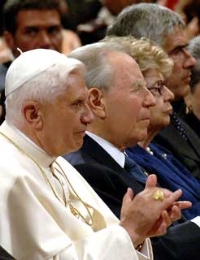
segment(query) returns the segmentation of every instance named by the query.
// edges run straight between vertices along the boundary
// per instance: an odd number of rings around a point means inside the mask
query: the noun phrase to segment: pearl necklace
[[[159,156],[166,160],[168,159],[168,155],[165,153],[160,153]],[[149,148],[151,147],[147,147],[146,150],[149,154],[154,155],[154,152]]]
[[[60,184],[62,188],[64,196],[64,204],[65,208],[68,204],[70,209],[70,210],[73,215],[78,218],[81,218],[84,222],[90,226],[94,225],[93,224],[93,218],[89,210],[89,206],[91,209],[91,206],[90,206],[81,199],[73,187],[67,176],[64,171],[61,167],[56,161],[55,163],[58,167],[57,171],[64,177],[69,185],[70,188],[73,192],[78,200],[82,203],[86,210],[90,218],[89,222],[81,213],[78,209],[74,207],[71,201],[72,200],[67,200],[64,190],[62,182],[56,177]],[[55,197],[63,204],[63,203],[52,184],[50,180],[45,172],[33,157],[32,157],[19,146],[11,139],[6,135],[4,133],[0,132],[1,135],[3,136],[13,144],[17,149],[23,153],[34,162],[37,167],[38,167],[44,178],[50,187]],[[54,177],[56,176],[54,172],[54,169],[51,163],[51,165],[50,169]]]
[[[151,147],[147,147],[146,150],[149,154],[154,155],[153,151],[149,148]]]

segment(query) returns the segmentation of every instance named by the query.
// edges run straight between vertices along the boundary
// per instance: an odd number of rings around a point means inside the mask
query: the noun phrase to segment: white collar
[[[31,157],[36,160],[39,164],[45,167],[47,167],[55,161],[56,157],[53,157],[49,155],[43,150],[39,147],[25,135],[18,129],[15,126],[8,124],[5,120],[0,127],[0,132],[1,132],[6,136],[11,139],[11,140]]]
[[[88,131],[86,131],[86,134],[89,136],[101,146],[116,162],[123,168],[124,168],[125,160],[125,154],[122,152],[112,144],[106,140],[96,135],[95,134]]]

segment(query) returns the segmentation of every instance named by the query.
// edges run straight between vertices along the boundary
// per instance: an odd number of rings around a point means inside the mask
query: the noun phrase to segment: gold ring
[[[163,191],[162,191],[158,189],[152,194],[152,198],[155,200],[159,200],[162,201],[164,200],[164,195]]]

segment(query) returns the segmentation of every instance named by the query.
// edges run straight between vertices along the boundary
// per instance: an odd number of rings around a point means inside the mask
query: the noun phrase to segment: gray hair
[[[159,45],[164,46],[165,41],[165,37],[171,33],[174,29],[176,27],[184,28],[185,25],[180,15],[167,8],[157,4],[143,3],[138,4],[134,4],[122,10],[122,11],[115,20],[113,24],[107,30],[107,35],[124,36],[131,35],[138,39],[144,37],[149,39],[155,42]]]
[[[196,84],[198,84],[200,81],[200,36],[196,36],[198,37],[193,38],[190,42],[187,48],[187,49],[190,53],[196,60],[196,65],[192,68],[191,73],[191,79],[190,86],[192,91],[194,91]]]
[[[97,42],[99,43],[90,44],[80,47],[71,52],[68,57],[77,59],[84,63],[86,66],[87,70],[85,76],[86,84],[88,88],[96,87],[100,89],[107,90],[108,90],[111,85],[113,84],[114,78],[114,70],[108,61],[108,56],[107,54],[114,51],[117,51],[126,53],[130,55],[129,49],[125,46],[122,45],[118,43],[109,43]]]
[[[69,68],[69,62],[63,62],[57,63],[50,67],[22,85],[19,89],[9,94],[6,100],[6,121],[11,123],[15,125],[20,124],[24,122],[24,118],[21,110],[24,103],[28,100],[33,100],[44,104],[49,103],[56,99],[60,95],[64,92],[69,85],[67,81],[70,75],[78,71],[84,75],[85,71],[85,66],[79,61],[75,64]]]

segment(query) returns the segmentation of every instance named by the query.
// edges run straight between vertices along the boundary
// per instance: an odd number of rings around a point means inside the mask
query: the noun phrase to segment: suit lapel
[[[184,128],[188,138],[190,144],[198,155],[199,157],[200,155],[200,142],[199,138],[196,134],[185,122],[181,120],[181,122]]]
[[[136,190],[136,192],[143,190],[144,186],[144,180],[140,178],[136,178],[136,176],[132,175],[129,173],[116,162],[100,145],[91,138],[90,137],[86,135],[84,139],[84,143],[82,148],[81,149],[84,153],[89,154],[94,161],[95,162],[105,166],[113,170],[117,174],[121,175],[124,180],[127,184],[127,186],[129,186]]]
[[[167,139],[172,140],[176,146],[177,147],[181,147],[181,153],[187,156],[188,157],[193,158],[193,159],[198,161],[199,160],[198,156],[200,156],[200,149],[198,149],[198,147],[200,148],[200,141],[195,139],[195,133],[192,137],[189,133],[187,126],[184,125],[184,127],[186,131],[188,139],[189,139],[190,145],[189,145],[187,141],[183,139],[177,131],[175,127],[171,124],[168,127],[161,131],[161,137],[162,135],[167,137]]]
[[[82,150],[91,156],[94,160],[100,164],[110,167],[112,170],[120,172],[123,170],[125,171],[107,152],[96,142],[91,138],[87,135],[86,135],[84,139],[84,143],[82,148],[80,149]]]

